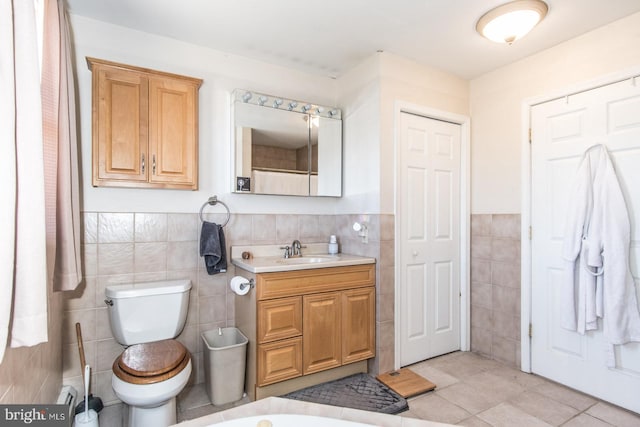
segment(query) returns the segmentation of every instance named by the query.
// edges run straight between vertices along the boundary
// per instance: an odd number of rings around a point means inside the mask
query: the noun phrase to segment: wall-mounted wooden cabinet
[[[92,87],[92,130],[93,170],[92,185],[97,186],[186,189],[195,190],[198,185],[198,90],[203,80],[110,62],[93,58],[87,58],[87,63],[93,74]]]

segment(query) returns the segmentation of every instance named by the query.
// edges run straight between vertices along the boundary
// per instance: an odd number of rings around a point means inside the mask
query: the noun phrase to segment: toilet
[[[142,283],[106,286],[105,292],[111,329],[115,339],[127,348],[116,359],[113,364],[112,387],[115,393],[125,404],[129,405],[129,427],[168,426],[176,423],[176,396],[186,386],[192,371],[192,363],[189,351],[174,338],[180,334],[186,322],[191,284],[190,280],[171,280]]]

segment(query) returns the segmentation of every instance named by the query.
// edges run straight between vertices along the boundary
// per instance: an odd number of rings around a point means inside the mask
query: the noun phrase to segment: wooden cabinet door
[[[103,180],[139,182],[146,182],[149,162],[147,150],[148,130],[148,79],[141,73],[99,66],[93,70],[93,176],[93,186],[100,185]]]
[[[258,301],[257,330],[257,338],[259,343],[268,342],[302,335],[302,297],[291,297],[279,299],[262,301]]]
[[[149,182],[160,184],[176,184],[189,186],[197,190],[197,154],[198,150],[197,139],[197,85],[191,82],[168,78],[160,78],[152,77],[150,81],[150,98],[149,148],[151,157]]]
[[[346,364],[370,358],[375,356],[375,288],[371,287],[367,288],[357,289],[343,291],[341,304],[342,316],[342,363]]]
[[[303,374],[307,374],[339,366],[341,365],[341,347],[340,332],[341,328],[340,291],[320,294],[308,295],[303,296],[303,329],[304,333],[303,346]]]
[[[297,377],[302,375],[302,337],[295,338],[258,345],[257,354],[257,385],[262,386]]]

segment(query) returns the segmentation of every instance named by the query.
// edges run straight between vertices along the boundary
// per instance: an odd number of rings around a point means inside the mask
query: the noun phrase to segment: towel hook
[[[229,222],[230,216],[230,211],[227,205],[223,202],[217,199],[217,196],[212,196],[204,203],[200,209],[199,214],[200,219],[203,223],[205,221],[203,217],[203,211],[206,206],[209,205],[214,206],[212,205],[220,204],[225,207],[225,208],[227,212],[227,217],[223,224],[221,224],[221,227],[223,227]]]

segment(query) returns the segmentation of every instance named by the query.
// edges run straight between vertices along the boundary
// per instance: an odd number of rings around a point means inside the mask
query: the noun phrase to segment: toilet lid
[[[120,356],[116,362],[123,371],[131,375],[138,377],[151,377],[162,375],[175,369],[182,364],[188,353],[187,349],[179,342],[175,340],[165,340],[161,341],[133,345],[127,348]]]

